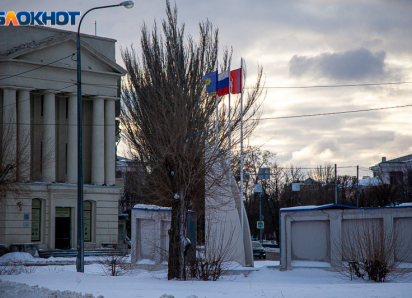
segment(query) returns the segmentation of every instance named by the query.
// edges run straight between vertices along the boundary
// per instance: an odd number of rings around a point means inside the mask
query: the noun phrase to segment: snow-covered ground
[[[96,297],[100,295],[106,298],[115,297],[149,297],[158,298],[165,294],[170,295],[162,297],[189,298],[233,298],[268,297],[272,298],[307,297],[315,297],[319,298],[330,297],[387,297],[408,298],[412,297],[412,274],[408,274],[400,280],[382,283],[376,283],[358,280],[352,281],[342,278],[339,274],[322,269],[312,268],[297,268],[293,270],[282,272],[278,269],[279,262],[273,261],[255,261],[255,268],[246,274],[226,275],[216,282],[208,282],[191,280],[185,281],[167,280],[167,270],[151,271],[137,269],[129,271],[126,275],[113,277],[104,275],[98,264],[85,265],[85,273],[77,273],[75,265],[55,266],[37,266],[35,272],[17,275],[0,275],[0,297],[48,297],[48,293],[55,291],[69,291],[76,297],[75,293],[92,294]],[[3,289],[12,289],[14,285],[15,289],[15,295],[2,294]],[[30,286],[39,286],[34,288],[12,284],[8,282],[24,283]],[[234,266],[233,269],[237,270],[244,269]],[[50,290],[41,289],[42,286]],[[32,294],[26,295],[31,290]],[[57,295],[57,297],[66,297]]]

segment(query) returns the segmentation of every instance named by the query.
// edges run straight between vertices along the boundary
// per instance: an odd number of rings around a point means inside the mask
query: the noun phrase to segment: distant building
[[[12,155],[23,150],[29,166],[25,168],[17,167],[18,179],[23,182],[28,191],[26,197],[14,197],[13,193],[7,194],[6,198],[2,198],[6,205],[0,208],[0,243],[8,246],[13,243],[33,243],[44,249],[65,249],[77,247],[77,90],[76,54],[76,33],[42,26],[9,26],[0,28],[0,121],[8,124],[14,129],[12,141],[2,145],[13,149],[14,153],[4,157],[2,167],[5,159],[14,160]],[[84,197],[84,234],[85,248],[100,247],[102,242],[117,242],[118,230],[118,204],[121,192],[121,188],[115,186],[115,117],[119,114],[120,100],[120,79],[127,72],[115,62],[115,39],[106,38],[82,34],[82,80]]]
[[[408,185],[412,185],[412,154],[390,160],[386,160],[386,157],[382,157],[382,161],[374,166],[369,168],[373,171],[374,177],[379,177],[382,181],[383,184],[388,184],[397,186]]]

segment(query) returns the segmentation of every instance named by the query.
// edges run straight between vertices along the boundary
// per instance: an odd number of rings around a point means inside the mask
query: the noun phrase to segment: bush
[[[339,272],[350,277],[350,279],[366,279],[377,282],[384,282],[391,275],[404,273],[398,270],[400,262],[407,257],[405,247],[406,243],[400,238],[400,234],[395,225],[392,229],[384,228],[381,220],[375,219],[362,219],[360,220],[349,220],[342,234],[341,243],[334,242],[334,247],[342,257],[342,263],[338,262],[339,267],[335,267]],[[397,261],[394,256],[395,252],[397,255]]]
[[[97,262],[100,266],[106,275],[115,276],[120,276],[125,274],[130,268],[130,264],[128,260],[127,256],[115,254],[117,253],[115,252],[108,254],[97,258]]]
[[[36,266],[25,266],[18,262],[9,261],[0,265],[0,275],[11,275],[28,274],[33,273],[39,268]]]

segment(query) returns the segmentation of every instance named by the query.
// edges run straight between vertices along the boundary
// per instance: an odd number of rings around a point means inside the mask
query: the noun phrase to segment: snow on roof
[[[361,179],[359,181],[359,185],[362,186],[378,186],[382,184],[382,182],[380,178],[378,177],[371,177],[367,178]]]
[[[346,205],[339,204],[335,204],[319,205],[320,206],[315,205],[299,206],[283,208],[280,209],[280,212],[289,212],[308,211],[312,210],[331,209],[365,209],[363,210],[372,209],[379,209],[400,208],[407,208],[412,207],[412,202],[408,202],[410,203],[403,203],[399,205],[395,206],[377,207],[357,207]]]
[[[404,203],[400,204],[397,206],[395,207],[412,207],[412,202],[406,202],[408,203]]]
[[[138,210],[155,211],[170,211],[173,209],[170,207],[164,207],[155,205],[145,204],[137,204],[131,209]],[[190,210],[187,212],[191,213],[195,213],[194,211]]]
[[[173,209],[170,207],[163,207],[155,205],[141,204],[136,204],[132,209],[144,210],[155,211],[170,211]]]
[[[315,205],[299,206],[283,208],[280,209],[280,212],[284,212],[301,211],[317,210],[324,209],[348,209],[346,208],[355,209],[360,209],[357,207],[339,204],[328,204],[326,205]]]

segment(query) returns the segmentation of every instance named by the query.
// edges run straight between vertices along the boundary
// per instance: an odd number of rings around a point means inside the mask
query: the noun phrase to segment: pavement
[[[279,261],[280,259],[280,255],[279,253],[271,252],[266,252],[266,260],[271,261]],[[254,260],[259,260],[259,258],[257,257],[255,257]]]

